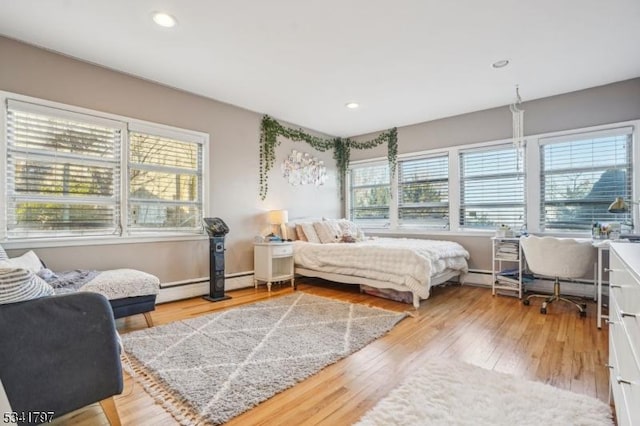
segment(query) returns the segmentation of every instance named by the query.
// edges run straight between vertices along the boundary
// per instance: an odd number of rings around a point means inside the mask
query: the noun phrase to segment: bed
[[[462,283],[468,270],[467,260],[470,255],[460,244],[448,241],[401,238],[374,238],[354,243],[329,243],[321,244],[302,241],[294,241],[294,261],[296,274],[309,277],[317,277],[336,282],[352,284],[363,284],[371,287],[412,293],[412,301],[415,308],[419,307],[420,300],[429,298],[431,287],[448,281],[456,277]]]

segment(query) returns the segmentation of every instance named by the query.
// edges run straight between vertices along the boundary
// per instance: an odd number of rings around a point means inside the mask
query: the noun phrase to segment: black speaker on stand
[[[202,297],[205,299],[214,302],[231,299],[230,296],[225,295],[225,237],[229,230],[228,226],[219,218],[204,218],[205,228],[209,236],[210,246],[210,286],[209,295]]]

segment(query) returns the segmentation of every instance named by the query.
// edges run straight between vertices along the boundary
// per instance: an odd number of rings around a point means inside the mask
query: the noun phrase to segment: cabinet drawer
[[[622,331],[628,343],[630,352],[634,359],[639,372],[638,375],[638,379],[640,382],[640,317],[634,317],[627,312],[625,316],[625,311],[621,311],[617,300],[612,300],[612,305],[614,314],[613,316],[618,324],[612,325],[617,329]],[[634,312],[634,314],[640,315],[640,312]]]
[[[628,409],[625,403],[622,388],[616,381],[619,375],[615,368],[611,368],[610,371],[609,378],[611,385],[611,390],[613,399],[613,403],[615,407],[615,412],[618,426],[632,426],[629,414]]]
[[[634,422],[627,422],[626,419],[635,419],[639,418],[640,402],[640,366],[632,348],[628,332],[622,319],[616,310],[617,308],[614,304],[612,312],[612,322],[609,329],[610,336],[609,359],[609,363],[612,367],[610,377],[619,425],[632,424]]]
[[[272,256],[274,257],[278,257],[291,256],[293,253],[293,246],[289,244],[281,246],[275,246],[271,247],[272,251]]]
[[[616,381],[619,374],[613,367],[610,371],[610,375],[609,377],[611,385],[611,389],[613,398],[613,402],[615,406],[615,410],[617,423],[618,426],[632,426],[628,409],[624,401],[624,397],[622,387]]]
[[[611,257],[610,265],[611,269],[610,276],[610,298],[616,300],[620,310],[629,313],[640,313],[640,284],[630,273],[615,253]]]

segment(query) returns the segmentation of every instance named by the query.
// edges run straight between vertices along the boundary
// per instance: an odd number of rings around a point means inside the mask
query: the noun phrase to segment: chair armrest
[[[0,306],[0,376],[13,411],[53,411],[55,417],[122,392],[123,383],[119,344],[112,311],[107,299],[100,294],[79,292]]]

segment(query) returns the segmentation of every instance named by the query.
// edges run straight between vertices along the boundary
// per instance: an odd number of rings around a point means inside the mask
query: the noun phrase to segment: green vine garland
[[[367,141],[355,141],[348,138],[340,138],[326,139],[311,135],[300,129],[293,129],[282,125],[274,119],[265,114],[261,122],[259,160],[259,195],[261,200],[265,200],[268,190],[268,172],[273,168],[275,161],[275,149],[280,143],[277,136],[282,136],[293,141],[304,141],[316,150],[323,152],[333,148],[333,157],[336,163],[341,194],[343,194],[345,176],[349,165],[351,149],[370,149],[378,146],[386,142],[388,149],[388,158],[391,175],[395,174],[397,162],[397,129],[393,128],[382,133],[374,139]]]

